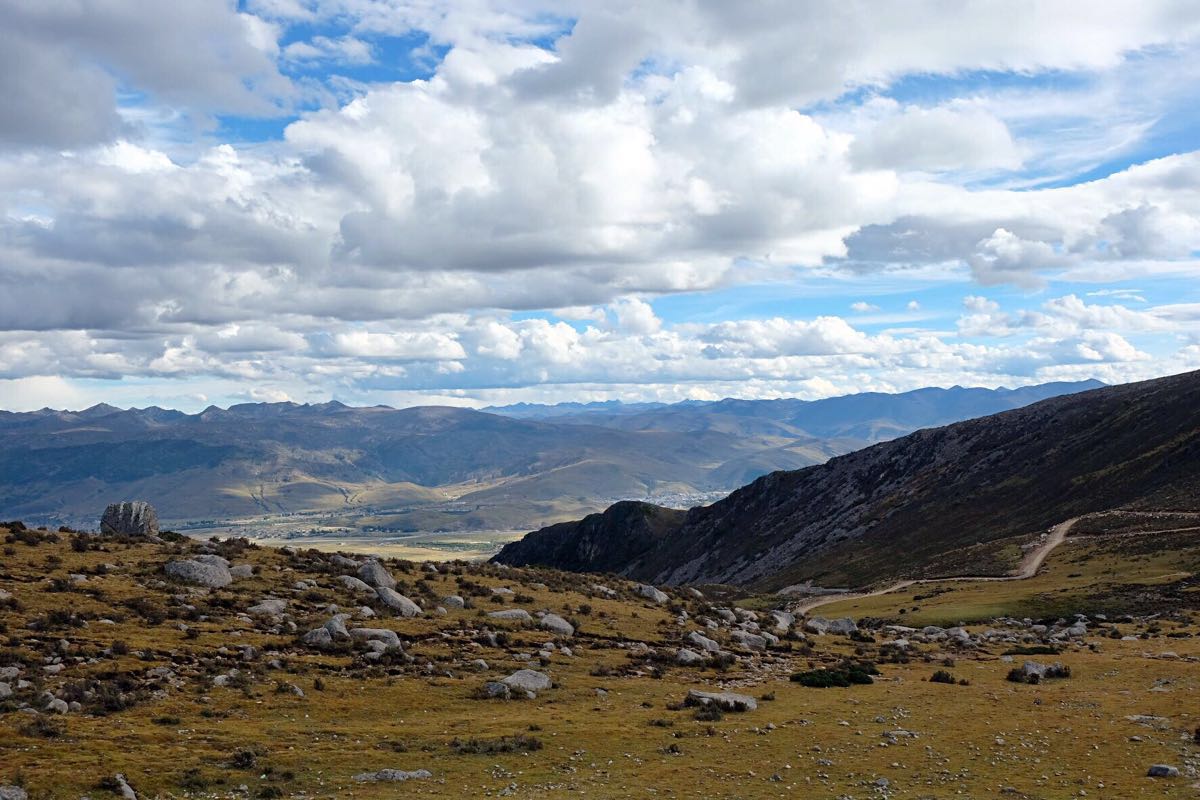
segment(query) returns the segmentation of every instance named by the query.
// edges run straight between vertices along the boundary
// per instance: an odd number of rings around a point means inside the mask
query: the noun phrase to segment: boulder
[[[831,620],[820,617],[813,617],[805,621],[804,626],[805,631],[812,633],[821,634],[829,633],[843,635],[849,635],[859,630],[856,624],[851,618],[842,618]]]
[[[375,641],[382,642],[387,649],[402,649],[402,644],[397,634],[393,631],[388,629],[366,628],[354,628],[349,631],[350,637],[356,641]]]
[[[347,557],[339,553],[334,553],[329,559],[331,563],[344,569],[351,569],[355,570],[360,566],[360,562],[352,558]]]
[[[236,579],[240,579],[253,577],[254,573],[254,567],[250,564],[239,564],[229,568],[231,576]]]
[[[377,595],[382,602],[400,616],[405,617],[417,617],[423,614],[422,610],[414,601],[386,586],[378,586],[376,589]]]
[[[636,594],[655,603],[660,604],[668,602],[669,596],[655,587],[647,584],[637,584],[634,588]]]
[[[148,503],[142,501],[111,503],[103,513],[100,524],[101,533],[107,535],[158,537],[159,529],[158,518],[155,509]]]
[[[335,614],[331,619],[324,624],[324,629],[328,631],[333,641],[346,640],[351,639],[350,634],[345,624],[345,620],[350,616],[346,614]]]
[[[333,638],[328,629],[324,627],[320,627],[309,631],[301,638],[301,642],[307,646],[319,649],[329,649],[333,644]]]
[[[551,678],[543,672],[529,669],[520,669],[499,681],[511,691],[526,692],[535,694],[539,691],[551,688],[552,684]]]
[[[383,587],[394,589],[396,585],[396,581],[382,564],[376,560],[371,560],[362,564],[357,571],[358,577],[369,586],[377,588]]]
[[[768,641],[764,636],[742,630],[735,630],[730,634],[730,638],[747,649],[759,651],[766,650]]]
[[[796,619],[795,615],[785,611],[779,610],[772,610],[769,615],[774,631],[779,634],[784,634],[788,632],[795,623]]]
[[[737,712],[757,710],[757,701],[751,696],[728,692],[706,692],[698,690],[690,690],[685,700],[685,705],[692,706],[714,706],[724,711]]]
[[[514,621],[525,623],[531,623],[532,619],[531,615],[523,609],[505,609],[496,611],[489,612],[487,616],[494,619]]]
[[[456,595],[451,595],[443,598],[441,602],[442,606],[448,609],[461,609],[465,608],[465,601],[463,597]]]
[[[692,631],[685,635],[684,641],[704,651],[712,652],[716,652],[720,650],[720,646],[718,642],[705,636],[697,631]]]
[[[399,782],[417,779],[427,779],[432,777],[432,773],[424,769],[408,771],[393,769],[384,769],[374,772],[361,773],[354,776],[355,780],[361,782]]]
[[[480,692],[480,696],[484,699],[509,699],[511,695],[511,691],[507,685],[501,682],[495,681],[490,681],[485,683]]]
[[[20,787],[12,785],[0,785],[0,800],[28,800],[28,795],[24,789]]]
[[[195,559],[169,562],[165,565],[164,570],[168,576],[180,582],[212,588],[222,588],[232,583],[233,579],[228,567],[215,563],[207,563],[200,561],[199,557]]]
[[[357,577],[347,575],[339,578],[345,587],[354,593],[366,595],[375,595],[376,593],[373,587]]]
[[[675,658],[676,663],[682,666],[696,666],[705,664],[705,659],[703,655],[687,648],[680,648],[677,652]]]
[[[0,700],[7,699],[13,695],[13,691],[10,684],[6,682],[0,682]]]
[[[1171,765],[1159,764],[1155,764],[1150,767],[1147,773],[1147,777],[1160,777],[1171,778],[1178,777],[1180,773],[1179,769]]]
[[[574,626],[560,616],[550,613],[541,616],[538,622],[539,627],[560,636],[569,637],[573,636],[575,632]]]
[[[276,598],[267,598],[246,610],[251,616],[271,617],[283,614],[287,606],[287,600]]]

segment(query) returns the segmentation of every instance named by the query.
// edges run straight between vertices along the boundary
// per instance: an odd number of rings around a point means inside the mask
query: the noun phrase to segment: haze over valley
[[[1022,406],[1043,398],[1093,388],[1095,381],[997,390],[953,388],[920,390],[896,395],[862,394],[817,401],[771,400],[596,407],[530,406],[486,412],[444,407],[354,408],[340,404],[249,404],[188,414],[155,408],[125,411],[102,405],[77,412],[0,413],[0,505],[9,515],[42,524],[90,529],[109,498],[135,498],[152,502],[168,526],[197,535],[234,534],[272,540],[323,538],[351,549],[373,548],[411,555],[486,553],[532,529],[596,512],[619,500],[642,500],[678,509],[707,504],[768,472],[801,468],[914,430]]]

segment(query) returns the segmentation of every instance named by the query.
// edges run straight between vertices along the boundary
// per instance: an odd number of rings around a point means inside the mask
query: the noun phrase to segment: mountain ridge
[[[0,516],[81,527],[94,524],[96,509],[120,499],[147,499],[170,523],[253,520],[307,535],[356,528],[379,532],[536,528],[598,510],[619,499],[651,499],[684,507],[731,490],[765,473],[816,464],[932,418],[961,418],[1049,393],[1075,390],[1080,384],[1057,384],[1001,393],[983,389],[931,390],[901,395],[836,398],[826,401],[728,401],[707,405],[690,402],[658,410],[632,409],[635,413],[613,417],[597,413],[574,420],[515,418],[456,406],[352,407],[338,401],[314,404],[246,403],[189,414],[155,407],[124,410],[101,404],[79,411],[0,412]],[[816,436],[795,423],[791,402],[822,412]]]
[[[927,576],[954,550],[1032,534],[1078,514],[1138,503],[1192,508],[1200,504],[1200,371],[1047,399],[1024,408],[926,430],[836,457],[821,465],[763,476],[715,503],[690,509],[681,523],[616,571],[624,576],[664,583],[727,583],[771,590],[808,580],[828,585],[862,585],[889,577]],[[556,565],[544,555],[570,548],[583,552],[622,538],[620,524],[602,525],[602,518],[538,531],[505,547],[495,558],[502,563]]]

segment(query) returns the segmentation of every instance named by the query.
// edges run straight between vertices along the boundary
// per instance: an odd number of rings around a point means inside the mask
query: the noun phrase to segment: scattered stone
[[[328,631],[333,641],[346,640],[351,638],[350,634],[346,627],[345,620],[349,618],[349,615],[343,614],[335,614],[323,627]]]
[[[669,596],[655,587],[647,584],[638,584],[634,587],[636,594],[657,604],[662,604],[668,602]]]
[[[376,641],[381,642],[385,645],[387,649],[402,650],[402,644],[397,634],[393,631],[388,629],[368,628],[354,628],[349,631],[350,637],[356,641]]]
[[[116,789],[116,793],[124,800],[138,800],[138,796],[129,783],[123,774],[119,773],[115,775]]]
[[[159,533],[158,517],[154,508],[148,503],[140,501],[109,504],[103,513],[100,524],[101,533],[106,535],[156,537]]]
[[[360,565],[359,561],[355,559],[347,557],[339,553],[335,553],[330,558],[330,563],[345,569],[350,569],[357,570]]]
[[[361,782],[399,782],[416,779],[425,779],[432,778],[432,773],[424,768],[413,771],[407,771],[392,769],[384,769],[375,772],[361,773],[354,776],[355,780]]]
[[[551,678],[543,672],[529,669],[521,669],[504,678],[500,682],[512,691],[526,692],[535,695],[539,691],[551,688],[552,684]]]
[[[417,617],[423,614],[422,610],[414,601],[386,586],[379,586],[375,589],[381,602],[403,617]]]
[[[163,569],[168,576],[180,582],[212,588],[222,588],[232,583],[233,577],[228,567],[220,564],[202,561],[203,556],[199,556],[194,559],[168,562]]]
[[[273,617],[283,614],[287,606],[287,600],[276,598],[266,598],[250,608],[246,611],[253,616]]]
[[[850,635],[858,630],[858,626],[852,619],[846,618],[831,620],[820,617],[812,617],[804,622],[804,631],[821,635],[828,633],[842,635]],[[942,633],[940,627],[937,632]]]
[[[720,650],[720,646],[718,642],[705,636],[697,631],[692,631],[684,636],[684,641],[705,651],[712,652],[716,652]]]
[[[744,647],[751,650],[762,651],[767,649],[767,640],[764,636],[752,633],[742,630],[736,630],[730,633],[730,638]]]
[[[538,622],[539,627],[560,636],[569,637],[573,636],[575,632],[575,627],[560,616],[550,613],[541,616]]]
[[[485,683],[480,692],[480,696],[484,699],[509,699],[511,695],[511,691],[508,685],[504,683],[496,681],[490,681]]]
[[[751,696],[729,692],[706,692],[698,690],[690,690],[685,700],[685,705],[692,706],[715,706],[723,711],[736,712],[752,711],[757,709],[757,701]]]
[[[795,615],[789,612],[778,610],[772,610],[769,615],[776,633],[783,634],[787,633],[795,623],[796,619]]]
[[[368,595],[376,595],[375,589],[357,577],[348,576],[341,576],[339,579],[347,589],[358,594]]]
[[[320,627],[309,631],[301,638],[301,642],[307,646],[319,649],[326,649],[332,647],[333,643],[333,639],[328,629],[324,627]]]
[[[392,589],[397,585],[394,578],[381,563],[376,560],[371,560],[362,564],[357,571],[358,577],[367,585],[377,588],[381,587]]]

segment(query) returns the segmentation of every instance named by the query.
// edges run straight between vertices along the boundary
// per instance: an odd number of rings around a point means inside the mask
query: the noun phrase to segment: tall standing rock
[[[136,536],[157,536],[159,532],[158,518],[154,507],[143,501],[111,503],[103,514],[100,525],[101,533],[109,535]]]

